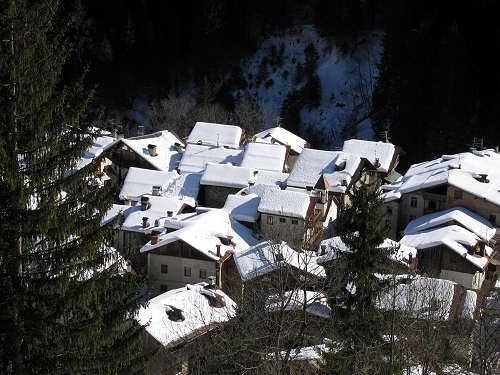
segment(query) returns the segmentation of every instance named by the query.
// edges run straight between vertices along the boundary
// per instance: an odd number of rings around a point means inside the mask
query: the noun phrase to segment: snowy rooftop
[[[318,254],[321,254],[323,246],[325,248],[326,254],[319,256],[318,261],[320,264],[326,262],[336,259],[341,252],[351,252],[351,249],[345,245],[340,236],[337,236],[321,241],[318,250]],[[410,266],[409,261],[410,254],[414,259],[417,255],[417,250],[413,247],[400,244],[390,239],[385,239],[379,248],[391,248],[397,250],[389,256],[392,260],[407,266]]]
[[[149,242],[141,248],[140,252],[146,252],[173,242],[180,240],[188,244],[206,256],[214,260],[218,260],[217,251],[217,246],[220,245],[221,257],[228,251],[235,253],[246,250],[250,246],[254,245],[257,241],[252,235],[252,231],[236,221],[230,219],[228,214],[225,210],[219,209],[214,209],[200,214],[190,216],[183,220],[174,220],[177,218],[169,218],[164,225],[171,228],[174,221],[178,229],[168,233],[165,232],[160,235],[160,239],[158,243],[154,245]],[[234,245],[225,245],[222,241],[229,238]]]
[[[251,222],[256,223],[259,217],[258,207],[260,202],[260,198],[258,195],[254,194],[239,195],[230,194],[227,198],[223,209],[227,211],[230,217],[238,221]]]
[[[139,310],[135,319],[141,324],[146,325],[146,331],[164,346],[174,346],[182,343],[184,338],[187,342],[199,329],[207,328],[213,324],[226,322],[232,318],[235,314],[236,304],[230,297],[220,290],[205,289],[206,283],[200,283],[168,291],[150,300],[147,307],[143,307]],[[208,295],[215,293],[223,299],[225,307],[212,307]],[[180,309],[183,320],[175,321],[170,319],[167,310]]]
[[[269,171],[259,170],[256,176],[256,184],[269,185],[285,185],[285,183],[289,175],[288,173],[285,173]]]
[[[279,172],[283,171],[287,151],[285,146],[277,144],[251,143],[247,143],[241,164],[242,167],[255,168],[261,170],[265,170]]]
[[[170,182],[179,176],[176,171],[168,172],[170,171],[162,171],[139,168],[134,167],[130,167],[125,179],[119,196],[121,200],[130,199],[137,200],[142,194],[151,194],[153,186],[159,186],[163,189],[170,184]]]
[[[238,270],[243,281],[247,281],[260,276],[264,275],[282,267],[289,266],[293,267],[304,272],[309,273],[317,277],[322,277],[326,276],[325,269],[317,263],[317,256],[312,252],[303,251],[299,253],[288,246],[285,242],[274,244],[265,241],[248,248],[246,251],[235,254],[234,259]]]
[[[231,164],[220,164],[208,163],[204,172],[201,177],[200,184],[205,185],[239,188],[247,187],[251,183],[255,183],[255,179],[256,171],[250,168],[238,167]]]
[[[191,132],[187,139],[187,142],[193,144],[200,144],[214,146],[223,146],[235,149],[239,147],[242,134],[242,130],[239,126],[200,122],[197,122]]]
[[[268,190],[262,197],[257,210],[262,213],[284,216],[301,218],[305,220],[307,218],[309,207],[311,203],[311,196],[305,192],[301,192],[288,190]]]
[[[118,142],[118,140],[110,136],[104,135],[96,138],[92,146],[91,146],[86,150],[84,155],[76,164],[74,168],[72,168],[72,172],[77,171],[85,167],[89,164],[96,158],[101,155],[104,151],[108,149]]]
[[[448,280],[421,277],[409,283],[400,283],[381,296],[378,305],[383,309],[389,310],[394,309],[407,312],[416,318],[428,318],[440,320],[449,320],[451,311],[453,299],[455,294],[455,287],[456,283]]]
[[[423,249],[442,245],[446,246],[472,264],[481,269],[483,269],[490,262],[488,257],[492,255],[493,251],[489,246],[485,246],[486,257],[468,254],[468,249],[464,246],[475,246],[481,240],[477,235],[462,227],[457,225],[451,225],[444,227],[440,227],[427,230],[406,235],[399,241],[403,245],[412,246],[418,249]]]
[[[254,135],[254,141],[258,143],[274,143],[276,142],[285,145],[290,146],[291,150],[299,154],[300,154],[307,144],[307,141],[299,137],[287,130],[283,128],[279,127],[273,127],[275,128],[270,128]]]
[[[190,173],[200,173],[204,171],[208,163],[233,163],[239,166],[243,153],[243,151],[239,149],[231,149],[222,147],[198,145],[196,144],[188,144],[182,156],[182,158],[179,164],[179,168],[181,172]]]
[[[167,171],[172,171],[176,168],[181,156],[175,148],[175,144],[183,145],[183,142],[174,134],[166,130],[148,135],[119,140],[143,158],[158,170]],[[155,145],[157,154],[156,156],[151,156],[148,150],[148,145]]]
[[[353,176],[359,167],[361,160],[359,156],[343,152],[318,150],[312,149],[304,149],[298,158],[287,180],[287,185],[295,187],[306,188],[308,185],[314,187],[323,174],[329,191],[345,193],[347,185],[349,185]]]
[[[277,294],[272,295],[267,298],[265,305],[267,311],[280,311],[282,310],[289,311],[297,310],[302,311],[305,307],[305,311],[314,315],[324,318],[330,318],[332,310],[327,303],[327,298],[325,294],[314,291],[303,290],[299,290],[287,291],[281,296]]]
[[[412,165],[400,181],[381,187],[387,191],[383,196],[386,202],[399,199],[403,194],[444,184],[448,184],[489,202],[500,206],[500,155],[493,150],[468,152],[452,155],[444,155],[440,158],[434,160]],[[486,180],[481,180],[481,174],[486,175]]]
[[[395,146],[390,143],[378,142],[354,139],[344,141],[343,151],[349,153],[357,155],[368,160],[372,165],[376,166],[378,161],[377,171],[388,173],[395,151]]]
[[[155,222],[159,221],[158,226],[162,227],[167,215],[168,211],[172,211],[174,215],[180,211],[185,203],[182,199],[148,195],[143,195],[149,199],[150,207],[146,210],[142,211],[140,202],[134,206],[120,205],[114,204],[112,208],[106,216],[111,218],[113,214],[118,214],[118,212],[122,212],[124,220],[122,227],[124,230],[148,233],[154,228],[156,227]],[[144,216],[148,218],[149,225],[143,228],[143,220]]]
[[[411,234],[428,229],[452,223],[457,223],[463,226],[484,240],[489,241],[496,235],[496,228],[488,221],[482,217],[462,207],[455,207],[442,211],[425,215],[411,221],[404,230],[404,234]]]

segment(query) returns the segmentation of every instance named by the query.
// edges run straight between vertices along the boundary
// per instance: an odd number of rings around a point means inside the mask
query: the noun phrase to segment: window
[[[297,225],[298,224],[298,220],[296,219],[292,219],[291,221],[293,225]]]
[[[462,199],[462,191],[460,190],[455,189],[454,192],[454,197],[455,201],[457,199]]]
[[[200,269],[200,278],[202,279],[206,279],[207,277],[207,273],[206,269]]]
[[[417,198],[415,197],[411,197],[410,200],[410,206],[414,208],[418,207],[417,206]]]
[[[492,214],[490,216],[489,214],[489,219],[490,223],[495,224],[496,222],[496,215]]]
[[[267,216],[267,224],[272,225],[273,225],[273,217],[271,216]]]
[[[184,267],[184,276],[187,277],[191,277],[191,268],[189,267]]]
[[[168,265],[166,264],[161,264],[161,272],[162,274],[167,273],[168,273]]]
[[[285,218],[281,218],[279,219],[280,223],[286,223],[286,219]]]

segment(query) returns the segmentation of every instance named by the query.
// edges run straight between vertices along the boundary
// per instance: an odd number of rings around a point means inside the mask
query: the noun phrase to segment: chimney
[[[216,283],[216,277],[212,275],[213,276],[208,276],[209,284],[210,287],[215,287]]]
[[[184,151],[183,147],[180,143],[176,142],[174,145],[175,148],[178,153],[183,153]]]
[[[325,255],[326,253],[326,245],[321,245],[320,248],[321,250],[320,255]]]
[[[149,197],[143,197],[145,196],[141,197],[141,210],[144,211],[150,208]]]
[[[160,219],[156,219],[155,222],[155,227],[159,227],[160,225]]]
[[[219,244],[220,245],[216,245],[216,253],[217,257],[221,258],[219,257],[221,257],[221,253],[220,249],[221,245]]]
[[[157,231],[152,231],[151,236],[151,245],[154,245],[158,243],[160,239],[160,236],[161,232]]]
[[[162,186],[156,185],[152,187],[152,195],[155,196],[160,196],[161,188],[161,187]]]
[[[143,217],[142,220],[142,227],[145,228],[149,227],[150,224],[148,220],[148,217]]]
[[[173,211],[167,211],[167,217],[172,217],[173,215]]]
[[[155,156],[159,155],[157,153],[157,149],[156,145],[152,144],[148,144],[148,151],[151,156]]]
[[[348,185],[347,181],[348,180],[344,179],[343,178],[342,183],[341,185],[347,187]]]

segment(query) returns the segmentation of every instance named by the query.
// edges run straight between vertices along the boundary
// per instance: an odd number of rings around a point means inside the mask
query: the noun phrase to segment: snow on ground
[[[319,56],[317,73],[321,81],[321,106],[310,111],[303,109],[300,116],[305,124],[311,124],[334,134],[332,148],[342,144],[341,134],[344,124],[353,116],[358,121],[363,119],[369,111],[365,98],[370,98],[378,72],[377,65],[382,54],[382,31],[375,31],[364,34],[356,41],[348,43],[357,47],[353,50],[349,49],[345,52],[346,41],[338,40],[330,42],[318,35],[312,25],[293,26],[281,35],[272,36],[263,42],[259,50],[251,57],[241,62],[243,77],[247,82],[251,93],[258,103],[269,112],[271,118],[275,118],[279,115],[282,104],[286,96],[292,89],[301,88],[303,84],[295,85],[293,79],[298,62],[305,63],[304,50],[309,43],[314,43]],[[279,54],[280,44],[284,45],[284,62],[282,66],[268,67],[268,76],[257,88],[256,78],[262,59],[271,57],[271,50],[274,44]],[[357,137],[363,139],[373,139],[370,120],[366,119],[359,124]],[[287,79],[282,78],[286,70],[288,74]],[[271,86],[265,84],[271,80],[274,82]]]

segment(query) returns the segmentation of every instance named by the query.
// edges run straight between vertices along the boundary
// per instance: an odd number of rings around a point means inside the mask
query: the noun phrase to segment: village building
[[[176,198],[188,206],[194,208],[197,204],[201,175],[196,173],[182,173],[180,174],[176,171],[162,171],[131,167],[128,172],[123,183],[119,196],[120,200],[127,205],[134,205],[140,201],[142,196],[147,194],[171,198]],[[185,207],[181,211],[185,213]]]
[[[457,282],[467,288],[480,289],[486,277],[491,258],[495,255],[496,251],[489,246],[474,233],[459,225],[450,225],[442,227],[438,227],[405,235],[399,242],[403,245],[415,247],[418,251],[418,258],[419,270],[432,276]],[[492,266],[490,278],[496,270],[496,267]]]
[[[374,168],[370,173],[376,173],[380,180],[390,181],[391,183],[395,176],[400,176],[395,170],[399,162],[400,148],[388,142],[378,142],[355,139],[352,139],[344,141],[342,152],[348,153],[356,155],[369,161]]]
[[[112,162],[112,169],[115,177],[119,183],[122,183],[130,167],[149,169],[164,171],[174,171],[178,166],[185,144],[175,133],[165,130],[158,132],[147,135],[125,139],[121,138],[117,144],[109,150],[109,157]]]
[[[239,148],[244,136],[244,130],[237,126],[221,124],[200,122],[196,122],[187,139],[187,143],[200,145],[222,147],[235,149]]]
[[[234,165],[239,165],[241,162],[243,154],[243,150],[237,149],[205,145],[193,144],[188,144],[182,155],[179,165],[179,171],[183,173],[202,173],[205,169],[208,163],[213,163],[217,164],[226,163],[224,164],[230,163]]]
[[[215,208],[223,208],[229,194],[234,194],[250,185],[255,184],[256,176],[260,171],[250,168],[240,167],[229,164],[220,164],[208,163],[205,170],[202,175],[200,182],[200,198],[199,196],[200,205]]]
[[[205,335],[215,328],[229,321],[236,314],[236,303],[224,292],[212,285],[203,282],[194,284],[188,284],[183,287],[166,292],[151,299],[147,306],[140,309],[135,318],[138,323],[145,326],[144,331],[144,353],[157,353],[149,363],[147,373],[152,375],[161,374],[169,375],[188,374],[201,370],[199,356],[203,354],[203,347],[210,344]]]
[[[258,211],[258,207],[260,203],[260,198],[257,194],[251,193],[241,193],[239,194],[229,194],[226,200],[223,209],[228,212],[229,216],[233,219],[254,230],[258,230],[257,224],[261,215]]]
[[[287,158],[287,167],[290,171],[292,169],[298,157],[302,152],[305,148],[309,148],[310,146],[308,142],[289,131],[281,127],[273,127],[258,133],[253,136],[252,141],[256,143],[280,144],[285,146],[289,146],[290,148],[289,154]]]
[[[289,171],[287,169],[286,162],[290,151],[290,147],[277,144],[253,143],[248,143],[245,148],[241,165],[241,167],[252,168],[262,171],[281,172]]]
[[[151,286],[154,291],[163,291],[178,287],[188,282],[198,282],[207,281],[209,277],[215,276],[219,287],[223,287],[223,263],[234,254],[245,250],[258,241],[252,235],[252,231],[236,221],[230,219],[226,211],[218,209],[213,209],[199,214],[187,214],[169,217],[163,223],[163,228],[158,227],[151,230],[151,240],[140,249],[141,253],[147,253],[147,265]]]
[[[500,155],[493,150],[483,150],[443,156],[434,160],[412,165],[402,179],[389,185],[382,186],[387,216],[387,225],[391,225],[391,238],[398,239],[401,231],[413,220],[424,215],[457,206],[463,207],[478,214],[492,223],[497,228],[500,224]]]

